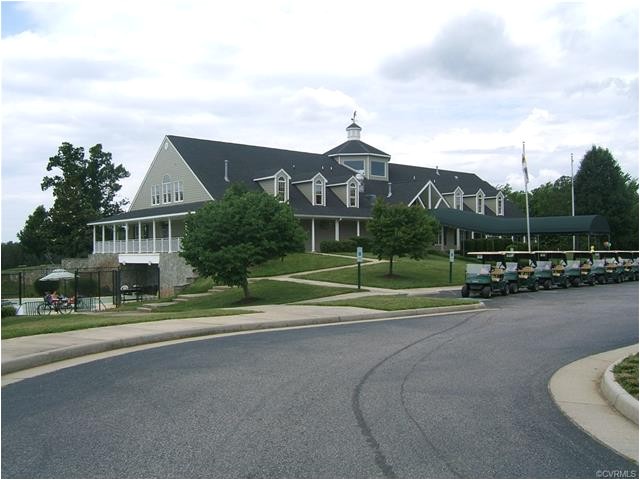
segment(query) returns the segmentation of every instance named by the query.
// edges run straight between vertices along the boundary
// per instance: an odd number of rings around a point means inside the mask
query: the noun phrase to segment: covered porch
[[[140,210],[116,215],[89,223],[93,230],[93,254],[146,254],[179,252],[181,248],[181,241],[184,234],[185,220],[188,215],[196,210],[201,204],[182,205],[181,208],[160,208]]]

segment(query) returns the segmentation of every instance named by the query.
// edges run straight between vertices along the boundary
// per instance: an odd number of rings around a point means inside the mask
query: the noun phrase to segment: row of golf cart
[[[553,287],[564,288],[598,284],[615,283],[638,280],[638,251],[610,251],[534,251],[467,252],[467,256],[474,256],[483,262],[480,264],[467,263],[465,281],[461,293],[463,297],[468,297],[472,294],[478,294],[487,299],[495,294],[507,295],[521,290],[536,291],[541,288],[548,290]]]

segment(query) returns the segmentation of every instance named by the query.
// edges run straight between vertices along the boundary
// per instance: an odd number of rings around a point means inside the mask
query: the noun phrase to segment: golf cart
[[[596,274],[592,271],[593,257],[592,252],[588,251],[566,251],[567,256],[569,257],[567,268],[571,265],[572,272],[576,270],[579,272],[579,276],[572,276],[572,286],[578,286],[581,284],[586,284],[592,286],[596,284]],[[596,266],[596,271],[600,271],[600,266]],[[604,265],[602,265],[602,269],[604,270]]]
[[[616,283],[620,283],[625,280],[625,273],[623,264],[618,261],[618,256],[613,251],[595,251],[594,255],[599,258],[594,258],[594,265],[592,269],[597,278],[598,283],[602,284],[611,282]],[[603,272],[599,269],[596,269],[596,264],[600,265],[601,262]]]
[[[518,292],[520,288],[525,288],[531,291],[538,291],[538,279],[536,269],[536,257],[533,252],[523,251],[509,251],[504,252],[507,266],[510,267],[515,264],[517,272],[516,285]]]
[[[616,255],[618,262],[622,267],[624,280],[627,281],[638,281],[639,275],[639,251],[614,251],[613,254]]]
[[[566,258],[565,252],[553,251],[537,251],[532,253],[535,253],[537,264],[536,274],[540,285],[547,290],[554,286],[564,288],[568,288],[570,284],[570,278],[565,274]]]
[[[468,263],[466,267],[465,283],[462,288],[461,293],[462,297],[469,297],[471,293],[477,293],[486,298],[490,298],[495,292],[504,295],[509,295],[509,285],[505,278],[505,268],[501,258],[496,257],[496,252],[470,252],[467,254],[476,256],[485,263],[479,264]]]

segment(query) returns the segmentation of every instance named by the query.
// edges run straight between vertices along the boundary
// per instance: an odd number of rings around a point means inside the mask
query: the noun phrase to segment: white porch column
[[[128,252],[128,238],[129,240],[128,231],[128,225],[126,224],[124,224],[125,236],[125,254],[129,253]]]
[[[142,226],[141,221],[138,221],[138,253],[142,253]]]
[[[313,217],[311,220],[311,252],[315,252],[315,220]]]
[[[335,240],[338,241],[339,241],[339,228],[340,230],[339,223],[340,219],[336,219],[335,222]]]
[[[172,225],[171,218],[169,218],[168,221],[168,243],[169,241],[168,249],[168,253],[172,253]]]
[[[112,253],[117,253],[116,250],[116,226],[114,223],[112,226],[112,230],[113,244]]]
[[[105,254],[105,225],[102,225],[102,237],[101,235],[102,240],[102,244],[101,253]]]
[[[97,253],[96,250],[96,229],[94,224],[92,230],[94,231],[92,232],[93,236],[93,252],[94,254]]]
[[[356,236],[359,237],[360,237],[360,221],[358,220],[356,224]]]
[[[156,222],[157,221],[153,220],[152,232],[153,240],[153,253],[156,253]]]

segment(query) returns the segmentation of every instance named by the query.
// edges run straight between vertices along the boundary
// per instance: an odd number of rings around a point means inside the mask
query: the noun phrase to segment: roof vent
[[[225,167],[224,176],[224,181],[228,183],[230,181],[229,178],[228,171],[229,161],[225,159],[224,162]]]
[[[437,165],[436,168],[436,173],[435,171],[436,175],[440,176],[438,175],[440,175],[439,170]]]

